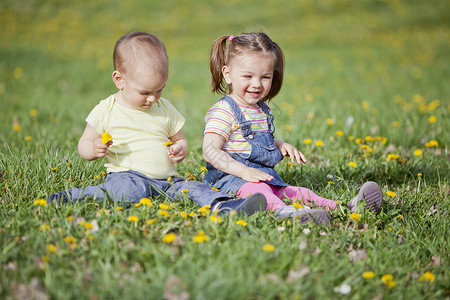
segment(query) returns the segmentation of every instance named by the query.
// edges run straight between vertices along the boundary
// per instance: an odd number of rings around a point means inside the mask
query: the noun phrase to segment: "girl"
[[[328,223],[330,217],[328,211],[336,208],[336,201],[320,197],[310,190],[302,187],[296,187],[286,184],[274,169],[275,165],[282,160],[284,156],[289,156],[292,163],[306,163],[306,157],[294,146],[280,140],[274,139],[274,118],[267,103],[277,95],[281,88],[284,71],[284,56],[281,48],[264,33],[242,33],[235,37],[226,35],[216,39],[212,47],[210,59],[210,69],[212,77],[212,91],[226,96],[216,103],[206,114],[203,147],[203,156],[207,163],[208,171],[205,176],[205,182],[222,191],[233,192],[238,196],[245,196],[258,192],[264,194],[267,200],[267,209],[275,211],[279,218],[291,216],[300,218],[304,222],[311,220],[317,223]],[[367,182],[362,187],[358,195],[349,202],[348,207],[354,212],[357,202],[365,200],[366,207],[378,213],[382,200],[381,188],[375,182]],[[296,210],[294,206],[286,204],[281,200],[285,198],[302,202],[308,208]],[[310,203],[323,207],[325,209],[308,209]]]

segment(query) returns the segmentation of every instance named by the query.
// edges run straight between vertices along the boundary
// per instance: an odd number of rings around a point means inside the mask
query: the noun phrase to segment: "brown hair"
[[[235,37],[234,36],[230,42],[230,36],[228,35],[221,36],[214,41],[211,51],[210,60],[210,69],[212,77],[211,89],[213,93],[228,94],[232,92],[232,86],[227,84],[224,79],[222,72],[222,67],[225,65],[229,65],[235,56],[243,54],[247,52],[260,52],[264,54],[272,53],[275,57],[274,64],[274,70],[271,88],[267,95],[261,101],[269,101],[277,95],[281,88],[284,74],[284,55],[280,47],[264,33],[241,33]]]
[[[155,35],[140,31],[135,31],[123,35],[115,44],[113,55],[114,69],[120,72],[125,73],[129,72],[142,63],[149,62],[151,63],[153,68],[155,68],[155,72],[168,73],[168,59],[165,47],[161,40],[159,40]]]

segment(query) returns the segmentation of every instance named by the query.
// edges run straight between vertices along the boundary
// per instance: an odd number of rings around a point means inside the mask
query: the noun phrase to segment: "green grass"
[[[449,107],[449,11],[447,1],[283,1],[197,1],[193,2],[136,0],[113,3],[109,1],[5,1],[0,4],[0,121],[0,298],[46,297],[57,299],[75,298],[108,299],[176,299],[176,294],[194,299],[332,299],[342,296],[339,289],[348,284],[351,290],[346,297],[357,299],[445,299],[450,296],[449,243]],[[187,119],[183,131],[190,145],[190,155],[177,167],[181,176],[195,175],[200,181],[203,177],[201,147],[204,114],[219,97],[209,92],[208,54],[213,40],[220,35],[263,30],[279,43],[286,55],[286,75],[282,92],[270,103],[276,118],[276,136],[297,146],[309,159],[305,166],[291,166],[285,160],[276,167],[286,182],[311,188],[319,194],[344,204],[355,195],[363,181],[374,180],[382,186],[385,201],[380,214],[375,217],[362,212],[360,221],[351,220],[347,208],[333,212],[332,227],[326,228],[277,219],[266,213],[246,217],[226,216],[217,224],[211,221],[210,214],[202,215],[196,206],[182,199],[169,209],[169,217],[159,214],[161,204],[171,204],[160,198],[152,199],[153,207],[141,206],[122,210],[90,200],[71,206],[35,205],[34,201],[71,186],[83,187],[102,182],[103,161],[86,162],[76,152],[78,140],[85,126],[85,118],[96,103],[116,91],[111,79],[113,44],[122,34],[133,30],[144,30],[157,34],[166,45],[170,61],[170,77],[163,96],[171,101]],[[396,286],[388,287],[380,278],[391,273]],[[207,241],[198,244],[194,240],[201,230],[209,237]],[[162,240],[168,234],[175,234],[175,240],[168,244]],[[366,271],[374,272],[374,278],[366,279],[361,276]],[[423,279],[425,272],[432,272],[434,281]],[[262,250],[267,243],[274,246],[272,253]],[[138,216],[139,222],[129,221],[128,216]],[[247,222],[246,227],[236,223],[240,218]],[[327,175],[334,175],[333,183],[327,183]],[[388,161],[389,153],[399,156]],[[182,212],[196,214],[184,218]]]

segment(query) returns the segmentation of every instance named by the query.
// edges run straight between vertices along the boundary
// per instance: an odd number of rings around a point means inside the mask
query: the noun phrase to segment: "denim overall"
[[[273,134],[275,130],[273,123],[274,116],[269,113],[268,106],[264,103],[257,103],[267,116],[269,132],[253,132],[251,128],[251,122],[247,120],[236,102],[230,96],[225,96],[220,100],[224,100],[230,105],[240,127],[244,138],[250,144],[252,149],[250,154],[244,153],[227,153],[236,160],[250,167],[256,168],[274,177],[271,181],[265,181],[265,183],[278,186],[287,186],[276,171],[274,170],[274,166],[284,158],[274,141]],[[215,168],[208,163],[207,166],[208,171],[205,176],[205,182],[213,187],[225,192],[229,192],[236,193],[239,188],[247,182],[239,177],[225,173]]]

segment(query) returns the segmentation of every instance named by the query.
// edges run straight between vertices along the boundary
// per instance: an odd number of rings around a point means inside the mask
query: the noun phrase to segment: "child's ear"
[[[113,81],[118,89],[121,90],[123,90],[124,86],[124,81],[123,76],[119,71],[115,70],[112,74],[112,77]]]
[[[227,84],[231,84],[230,70],[228,66],[226,65],[225,64],[222,68],[222,73],[225,80]]]

